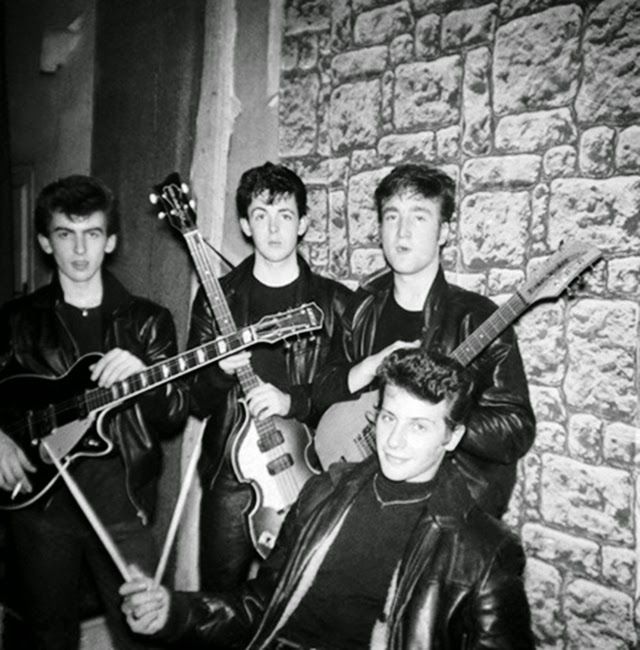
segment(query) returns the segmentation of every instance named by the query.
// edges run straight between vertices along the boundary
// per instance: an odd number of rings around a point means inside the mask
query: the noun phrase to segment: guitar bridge
[[[285,454],[272,461],[267,464],[267,469],[270,475],[274,476],[292,467],[294,463],[293,458],[290,454]]]

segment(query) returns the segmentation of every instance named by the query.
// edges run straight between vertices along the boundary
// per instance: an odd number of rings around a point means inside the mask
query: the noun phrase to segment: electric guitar
[[[247,516],[251,540],[258,554],[264,558],[270,553],[287,511],[296,499],[302,487],[311,476],[318,473],[312,460],[314,455],[311,432],[306,426],[293,419],[274,416],[259,420],[253,419],[243,398],[239,403],[242,414],[239,425],[232,430],[228,440],[232,464],[238,480],[252,484],[255,495],[254,505]],[[194,202],[188,200],[188,187],[181,183],[177,173],[172,173],[156,189],[150,200],[162,208],[160,215],[167,218],[172,226],[181,233],[186,242],[220,332],[229,335],[237,330],[224,294],[206,254],[205,243],[195,224]],[[244,396],[261,382],[250,363],[238,369],[236,375]]]
[[[475,358],[505,329],[533,304],[544,299],[557,298],[577,276],[592,265],[602,256],[597,248],[581,242],[576,242],[562,248],[549,258],[529,279],[525,284],[462,342],[449,356],[465,367]],[[319,421],[315,436],[315,448],[322,467],[326,469],[333,462],[342,461],[359,462],[375,452],[375,437],[373,416],[379,397],[377,389],[362,394],[358,399],[337,403],[328,408]]]
[[[46,442],[50,450],[66,464],[81,457],[107,455],[113,448],[113,442],[103,433],[104,419],[111,410],[124,402],[184,375],[258,343],[273,343],[290,336],[315,330],[322,326],[323,314],[317,305],[310,303],[282,313],[266,316],[256,324],[223,335],[207,343],[152,365],[122,381],[115,382],[110,388],[96,387],[90,378],[91,368],[103,355],[94,353],[83,356],[62,376],[53,378],[29,374],[15,375],[0,382],[0,429],[17,443],[37,470],[27,476],[33,488],[32,493],[0,491],[0,509],[18,509],[33,503],[50,489],[60,476],[42,443]]]

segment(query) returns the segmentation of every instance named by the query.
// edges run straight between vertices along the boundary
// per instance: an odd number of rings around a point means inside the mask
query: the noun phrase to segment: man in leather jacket
[[[376,419],[376,456],[357,464],[335,463],[326,474],[310,479],[288,516],[274,550],[253,580],[227,594],[171,593],[138,572],[121,590],[126,618],[133,630],[184,646],[281,650],[285,648],[351,650],[359,648],[424,650],[528,650],[534,648],[529,609],[523,583],[524,554],[517,538],[500,522],[477,507],[450,456],[465,433],[471,383],[460,365],[446,357],[417,348],[396,350],[383,361],[379,370],[381,397]]]
[[[105,354],[90,368],[91,380],[105,389],[177,353],[175,330],[170,311],[150,301],[132,295],[102,266],[106,256],[116,248],[119,221],[116,203],[111,191],[98,179],[74,174],[44,187],[36,203],[36,227],[39,244],[56,266],[51,284],[6,304],[0,312],[0,379],[10,379],[14,375],[27,373],[51,378],[63,376],[82,355],[97,352]],[[117,592],[120,575],[61,479],[38,499],[24,508],[7,512],[16,590],[20,597],[19,608],[34,639],[21,639],[19,647],[69,649],[79,646],[80,577],[86,563],[96,583],[116,648],[136,648],[141,646],[121,620]],[[165,384],[105,414],[102,433],[114,446],[105,456],[78,458],[69,470],[125,558],[153,569],[158,557],[149,524],[155,506],[157,483],[161,468],[161,451],[158,436],[179,433],[188,415],[188,402],[184,386]],[[0,429],[0,488],[14,496],[31,494],[34,468],[20,446]],[[79,384],[68,398],[80,393],[89,386]]]
[[[241,229],[254,245],[255,252],[219,281],[235,325],[242,326],[258,321],[261,317],[314,301],[324,313],[323,329],[276,345],[259,345],[246,352],[231,356],[195,375],[191,392],[194,414],[200,418],[208,417],[199,469],[203,491],[200,510],[200,576],[202,589],[227,589],[243,582],[247,577],[251,564],[258,556],[250,538],[247,516],[256,500],[255,489],[238,478],[234,465],[239,455],[233,446],[244,437],[243,429],[249,424],[240,398],[246,398],[249,414],[258,421],[274,415],[291,418],[313,427],[319,417],[310,399],[310,381],[327,360],[330,339],[335,333],[350,291],[338,282],[315,274],[297,253],[297,245],[308,226],[306,189],[301,179],[288,168],[268,162],[261,166],[249,169],[242,175],[236,194],[236,205]],[[208,341],[222,330],[201,288],[193,303],[189,347]],[[235,374],[250,364],[260,383],[244,395]]]
[[[363,391],[375,388],[374,377],[378,366],[384,357],[397,348],[417,344],[420,338],[425,346],[450,354],[496,310],[496,305],[487,298],[446,282],[440,262],[440,250],[447,240],[454,208],[455,188],[453,180],[442,171],[425,165],[405,164],[397,167],[382,179],[375,193],[383,251],[391,270],[380,273],[357,290],[349,304],[331,356],[314,380],[312,399],[322,413],[331,405],[357,398]],[[509,326],[472,362],[477,378],[474,405],[467,427],[467,434],[454,455],[459,470],[466,478],[472,495],[487,512],[499,517],[505,513],[516,479],[516,463],[532,445],[535,434],[535,421],[529,399],[527,383],[515,335]]]

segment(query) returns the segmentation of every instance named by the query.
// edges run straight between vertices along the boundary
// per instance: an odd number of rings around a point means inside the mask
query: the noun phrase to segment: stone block
[[[536,449],[541,452],[565,453],[567,442],[567,434],[563,425],[554,422],[542,421],[536,422]]]
[[[626,590],[630,590],[634,588],[636,566],[637,560],[636,554],[633,550],[626,548],[607,546],[602,546],[602,569],[603,577],[611,583]]]
[[[283,157],[308,155],[314,152],[317,134],[316,110],[320,88],[320,79],[317,73],[284,77],[281,83],[280,98],[280,152]]]
[[[414,44],[413,37],[409,34],[401,34],[393,39],[389,46],[389,56],[392,66],[396,66],[401,63],[405,63],[411,61],[414,55]]]
[[[443,18],[442,27],[442,50],[459,49],[463,47],[472,47],[483,43],[487,43],[493,40],[496,21],[497,4],[486,4],[477,8],[463,9],[450,12]]]
[[[636,349],[640,306],[631,300],[609,300],[583,299],[575,302],[571,307],[567,338],[570,343],[593,342],[604,348],[622,347],[632,350]]]
[[[537,420],[542,421],[546,420],[557,422],[564,422],[566,418],[566,411],[563,398],[560,392],[557,388],[548,387],[530,383],[529,387],[531,402]]]
[[[465,196],[461,204],[459,233],[460,239],[460,248],[464,264],[470,269],[475,270],[489,266],[522,267],[525,257],[525,248],[531,213],[528,193],[524,192],[480,192]]]
[[[352,43],[352,39],[351,20],[352,16],[351,11],[351,0],[333,0],[330,2],[331,8],[331,22],[330,43],[332,52],[338,52],[347,49]]]
[[[450,160],[459,158],[460,152],[460,127],[455,125],[444,129],[441,129],[436,132],[437,154],[438,159],[443,160]]]
[[[557,648],[557,650],[563,650],[562,639],[564,632],[561,601],[562,587],[562,576],[556,568],[546,563],[533,558],[529,558],[526,567],[526,590],[532,614],[533,629],[537,639],[547,648]]]
[[[383,132],[388,133],[394,131],[392,122],[393,118],[393,109],[394,77],[393,73],[388,70],[383,73],[381,82],[381,108],[382,128]]]
[[[616,167],[618,171],[636,173],[640,172],[640,125],[634,125],[620,131],[618,138],[615,155]]]
[[[500,3],[500,17],[503,19],[511,19],[523,15],[536,13],[545,9],[553,5],[557,0],[502,0]]]
[[[352,250],[351,255],[350,266],[351,274],[357,278],[365,278],[382,268],[386,265],[383,254],[381,249],[377,248],[357,248]]]
[[[546,176],[553,178],[574,176],[576,168],[577,154],[575,147],[571,145],[559,145],[550,148],[545,153],[543,157],[543,169]]]
[[[283,163],[294,170],[302,179],[308,185],[323,185],[340,186],[344,187],[347,181],[347,176],[349,169],[349,157],[321,158],[315,158],[305,157],[305,158],[283,161]]]
[[[623,592],[605,587],[592,581],[577,579],[570,582],[565,588],[564,609],[567,625],[567,650],[615,650],[635,647],[638,639],[633,622],[633,600]]]
[[[377,149],[356,149],[352,151],[351,158],[351,172],[354,174],[361,171],[374,169],[383,166],[382,158],[378,154]]]
[[[491,57],[489,49],[483,47],[467,52],[466,56],[463,81],[462,106],[462,112],[464,128],[462,143],[462,147],[465,153],[476,156],[487,154],[491,150],[492,140],[492,120],[489,89],[490,85],[490,67]]]
[[[436,14],[428,14],[416,20],[415,33],[415,50],[416,58],[421,59],[429,59],[434,57],[439,54],[440,32],[440,26],[441,18]]]
[[[567,351],[564,329],[565,321],[565,311],[563,303],[559,302],[537,304],[520,318],[518,332],[518,337],[528,379],[550,386],[559,386],[564,376]]]
[[[640,249],[640,175],[616,177],[607,179],[557,179],[552,181],[549,211],[549,246],[556,248],[561,240],[585,239],[607,252],[614,252],[618,255],[626,252],[634,254]]]
[[[505,293],[512,294],[521,287],[524,281],[524,274],[522,270],[502,269],[497,268],[489,270],[488,281],[488,295],[495,295]]]
[[[308,227],[305,236],[305,241],[310,244],[325,243],[328,237],[328,192],[326,188],[309,188],[307,193],[308,211]]]
[[[546,111],[539,111],[503,117],[497,123],[495,136],[496,146],[499,150],[506,152],[521,153],[543,151],[554,146],[575,143],[577,138],[577,132],[570,110],[565,108]]]
[[[354,41],[356,45],[370,45],[390,42],[394,37],[413,30],[413,16],[408,2],[404,0],[400,2],[356,14],[354,26]]]
[[[283,36],[282,40],[281,55],[281,69],[284,73],[290,71],[296,68],[298,60],[298,38],[291,36]]]
[[[522,529],[521,534],[527,557],[534,557],[556,567],[562,567],[563,572],[569,571],[587,575],[598,578],[600,573],[600,548],[597,543],[572,535],[552,529],[542,525],[525,523]]]
[[[379,244],[379,225],[373,197],[378,182],[392,169],[387,167],[378,170],[362,172],[351,176],[349,181],[348,198],[348,216],[350,245],[356,247],[371,247]]]
[[[326,30],[330,28],[331,4],[330,0],[288,0],[285,7],[285,24],[284,26],[285,34],[297,34],[303,32],[311,31]]]
[[[569,422],[569,432],[568,447],[570,455],[575,458],[584,462],[593,463],[602,463],[602,442],[603,424],[601,419],[590,414],[578,413],[570,417]]]
[[[582,81],[575,105],[579,122],[592,123],[605,120],[610,123],[616,120],[637,120],[640,116],[640,80],[637,45],[640,40],[640,4],[626,0],[603,0],[594,7],[587,17],[582,46]]]
[[[524,519],[530,521],[537,521],[541,520],[540,505],[541,463],[540,457],[534,450],[527,453],[522,464],[524,480],[523,502],[524,504]]]
[[[605,461],[611,464],[622,466],[633,467],[636,460],[636,456],[640,451],[640,429],[621,422],[615,422],[606,426],[604,434],[603,445],[603,453]]]
[[[610,259],[608,263],[608,274],[607,289],[613,293],[623,294],[632,299],[640,294],[640,256],[631,256],[623,258]]]
[[[462,185],[465,192],[473,192],[498,189],[517,191],[532,186],[538,181],[541,167],[541,157],[533,154],[522,154],[509,156],[474,158],[467,160],[463,166],[461,176]]]
[[[580,68],[580,29],[583,11],[575,4],[551,8],[533,15],[514,19],[500,26],[496,33],[493,69],[494,109],[498,115],[568,105],[574,98],[578,88]]]
[[[458,286],[470,291],[484,295],[486,294],[486,278],[484,274],[478,273],[466,273],[458,271],[450,271],[445,274],[447,281]]]
[[[541,504],[540,508],[543,519],[548,523],[588,539],[614,544],[629,545],[633,543],[634,536],[632,515],[634,499],[632,483],[629,472],[618,469],[582,463],[565,457],[544,452],[542,456],[541,475]]]
[[[349,270],[348,261],[348,244],[346,210],[346,199],[344,190],[334,190],[329,193],[329,226],[328,230],[329,242],[329,265],[328,270],[332,277],[339,279],[345,279],[348,275]]]
[[[346,83],[336,88],[331,94],[329,123],[331,144],[333,151],[340,153],[350,148],[359,147],[369,147],[375,145],[378,133],[381,94],[380,93],[380,82],[376,80]]]
[[[319,53],[318,50],[318,35],[315,33],[306,34],[300,35],[298,39],[298,67],[302,70],[309,70],[317,66]]]
[[[422,62],[402,64],[396,68],[395,100],[394,104],[395,126],[400,130],[413,130],[423,128],[441,128],[458,122],[460,117],[460,96],[462,72],[461,56],[455,55],[441,58],[431,62]]]
[[[579,164],[582,174],[588,176],[600,177],[609,175],[613,168],[613,159],[615,130],[606,126],[600,126],[594,127],[583,132],[580,138],[579,151]]]
[[[332,60],[332,71],[334,79],[337,83],[341,83],[359,76],[370,74],[381,74],[386,67],[388,50],[387,46],[376,46],[335,55]]]
[[[382,137],[378,144],[378,151],[383,160],[388,164],[397,164],[407,162],[432,162],[435,157],[435,134],[431,131],[418,133],[391,135]]]
[[[550,191],[548,185],[541,183],[534,188],[531,195],[531,227],[530,234],[532,241],[531,254],[534,255],[548,254],[550,252],[546,245],[548,208]]]

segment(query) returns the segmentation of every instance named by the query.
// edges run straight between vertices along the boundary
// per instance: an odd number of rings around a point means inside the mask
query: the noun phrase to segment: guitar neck
[[[450,356],[465,367],[484,350],[498,335],[518,318],[526,309],[529,303],[516,292],[456,348]]]
[[[258,340],[252,327],[248,327],[209,342],[198,347],[157,363],[126,379],[115,383],[109,388],[96,388],[85,391],[81,398],[84,403],[87,412],[99,411],[162,385],[205,365],[215,362],[231,350],[242,350]]]
[[[215,320],[220,330],[223,335],[230,335],[237,332],[237,328],[220,284],[212,268],[206,252],[201,234],[196,228],[184,234],[186,241],[204,290],[214,315]],[[237,377],[244,394],[259,384],[259,380],[250,363],[237,371]]]

